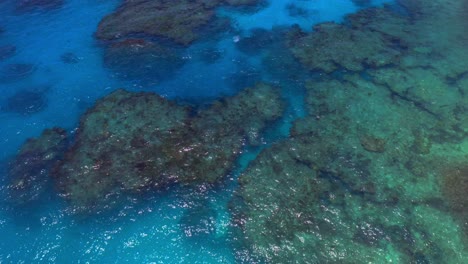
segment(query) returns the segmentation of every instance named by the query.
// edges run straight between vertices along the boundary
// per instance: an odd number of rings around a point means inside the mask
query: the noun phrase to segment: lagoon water
[[[435,36],[415,48],[395,40],[392,48],[404,50],[396,62],[378,64],[367,59],[363,70],[338,66],[330,70],[309,65],[315,63],[299,57],[296,46],[287,54],[281,40],[293,25],[298,25],[304,35],[302,41],[315,32],[313,26],[326,22],[348,24],[346,16],[374,7],[384,8],[418,22],[419,15],[407,9],[406,1],[296,0],[271,0],[252,8],[216,7],[217,16],[231,20],[231,28],[201,38],[186,46],[162,43],[175,46],[178,65],[158,63],[157,74],[144,72],[146,61],[137,59],[142,65],[116,69],[105,65],[107,43],[96,37],[97,28],[103,17],[115,11],[124,1],[116,0],[0,1],[0,195],[0,263],[364,263],[460,263],[468,260],[466,248],[467,226],[466,199],[459,197],[467,185],[468,123],[466,104],[468,93],[465,64],[457,63],[458,68],[441,73],[442,63],[453,65],[453,54],[445,55],[438,47],[450,48],[450,41],[439,46],[430,42],[450,35],[450,27],[435,32]],[[165,189],[128,195],[113,209],[80,213],[56,187],[54,176],[49,176],[39,195],[30,201],[18,204],[11,193],[11,166],[19,149],[28,138],[39,137],[45,128],[62,127],[69,133],[72,145],[82,117],[98,100],[120,88],[133,92],[153,92],[179,104],[203,108],[218,100],[231,97],[259,82],[265,82],[280,87],[281,97],[286,106],[283,114],[263,131],[260,144],[246,144],[227,174],[216,184],[172,184]],[[322,160],[312,166],[317,176],[316,189],[297,190],[304,182],[294,182],[304,173],[301,167],[280,169],[286,178],[297,173],[297,178],[283,182],[287,190],[270,189],[273,194],[263,193],[272,200],[264,202],[261,192],[278,171],[258,168],[269,164],[269,160],[290,156],[274,152],[300,148],[295,145],[311,125],[297,120],[317,120],[344,110],[343,121],[336,117],[330,124],[343,124],[339,151],[329,154],[332,160],[350,159],[348,163],[322,166]],[[305,227],[307,220],[301,218],[302,211],[274,213],[272,202],[281,197],[292,202],[300,191],[321,193],[315,201],[305,197],[303,207],[321,207],[323,215],[316,214],[310,218],[316,228]],[[419,85],[425,80],[424,92],[392,88],[390,80],[375,72],[402,64],[408,69],[409,82]],[[378,123],[398,124],[412,112],[416,113],[407,121],[433,118],[441,124],[403,128],[397,132]],[[391,145],[399,142],[414,151],[417,139],[407,131],[427,135],[420,140],[431,140],[430,154],[422,150],[415,154],[394,149]],[[324,78],[361,87],[352,92],[338,89],[330,96],[317,82]],[[456,163],[451,183],[437,177],[431,164],[439,158],[441,163]],[[235,197],[247,199],[246,225],[239,228]],[[365,128],[365,135],[353,140],[354,126],[347,135],[345,126],[353,114],[351,122]],[[441,78],[428,81],[430,73],[420,72],[431,67],[413,61],[438,60],[432,70]],[[372,174],[359,186],[364,177],[354,180],[353,168]],[[300,143],[311,153],[327,153],[327,147],[310,147]],[[276,219],[279,214],[297,215],[297,222]],[[324,141],[331,139],[315,131],[307,135]],[[454,130],[433,133],[428,130],[449,126]],[[297,209],[294,205],[277,201],[276,206]],[[459,91],[461,96],[444,97],[454,90]],[[329,175],[346,165],[343,174]],[[390,202],[387,193],[401,195]],[[461,23],[468,23],[467,15],[462,13]],[[405,178],[406,169],[417,176]],[[331,42],[323,41],[322,45],[344,41],[337,39]],[[352,168],[356,160],[368,160]],[[353,154],[340,150],[359,149]],[[380,141],[386,138],[385,153]],[[316,114],[311,113],[320,108],[328,108]],[[329,131],[319,125],[316,131]],[[13,52],[1,47],[15,47]],[[397,165],[389,166],[391,157]],[[382,215],[382,220],[368,215]],[[349,251],[364,252],[360,256]],[[308,159],[297,156],[295,161]],[[341,64],[338,57],[333,64]]]

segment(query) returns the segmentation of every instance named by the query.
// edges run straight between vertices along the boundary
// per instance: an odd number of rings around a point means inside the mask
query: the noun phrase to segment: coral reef
[[[56,176],[58,180],[59,189],[76,205],[92,205],[96,203],[109,203],[116,197],[110,197],[111,194],[116,194],[120,191],[137,191],[152,185],[166,185],[172,176],[169,171],[164,171],[164,167],[170,160],[163,151],[163,143],[175,138],[186,122],[189,114],[188,109],[175,105],[154,94],[144,93],[132,93],[122,90],[118,90],[101,100],[81,118],[79,131],[76,137],[76,142],[66,154],[63,163],[56,169]]]
[[[410,15],[404,16],[394,13],[389,7],[368,9],[349,16],[344,25],[329,23],[319,25],[309,34],[292,27],[287,43],[292,53],[309,70],[321,74],[311,75],[305,85],[307,116],[296,121],[291,130],[291,137],[261,152],[239,179],[240,187],[232,204],[236,222],[245,238],[245,244],[253,254],[268,263],[360,263],[368,262],[435,263],[440,262],[463,263],[468,261],[466,215],[466,194],[466,146],[468,139],[466,57],[466,36],[463,32],[462,0],[453,2],[404,1]],[[433,32],[438,27],[445,29],[440,32]],[[441,237],[450,237],[448,242]]]
[[[261,152],[239,179],[240,187],[232,204],[237,224],[240,228],[252,253],[269,263],[328,263],[385,262],[389,261],[407,263],[422,261],[429,262],[447,261],[457,263],[465,262],[468,258],[468,252],[463,245],[464,236],[459,232],[462,222],[448,214],[443,201],[448,200],[453,209],[463,207],[463,187],[452,189],[455,184],[445,184],[445,191],[440,192],[437,167],[445,153],[415,153],[414,144],[425,145],[424,135],[416,130],[425,126],[437,126],[437,118],[411,104],[393,100],[391,93],[386,87],[362,78],[358,75],[346,75],[344,80],[330,80],[310,81],[307,85],[307,100],[308,116],[295,122],[291,132],[291,137]],[[464,181],[463,173],[452,173],[452,182]],[[438,238],[450,235],[452,242],[447,243]],[[464,155],[461,149],[458,154]]]
[[[295,57],[299,59],[305,66],[311,70],[319,70],[329,73],[340,69],[344,69],[350,71],[361,71],[368,67],[380,67],[392,64],[397,63],[404,50],[401,46],[404,45],[401,34],[405,32],[401,30],[407,20],[385,9],[368,9],[361,14],[348,16],[349,25],[344,25],[333,23],[325,23],[314,26],[312,33],[303,36],[291,38],[289,41],[291,50]],[[361,21],[362,17],[374,17],[377,19],[386,19],[391,21],[391,25],[375,30],[379,25],[373,25],[374,20],[368,21]]]
[[[39,199],[41,195],[45,190],[50,179],[49,172],[62,157],[67,145],[67,136],[65,130],[58,128],[54,128],[45,130],[40,137],[36,138],[30,139],[23,145],[10,165],[9,173],[10,181],[8,188],[10,195],[10,202],[17,205],[22,205],[35,200]]]
[[[268,123],[280,117],[283,110],[281,99],[276,89],[263,83],[253,88],[245,89],[236,96],[217,102],[193,116],[189,108],[177,105],[151,93],[133,93],[119,90],[102,99],[82,117],[76,138],[76,142],[66,154],[64,159],[55,171],[60,191],[76,206],[88,209],[94,206],[110,206],[121,193],[137,193],[150,189],[162,190],[173,183],[191,184],[203,183],[210,184],[215,183],[227,175],[237,157],[246,143],[254,144],[259,142],[262,131]]]

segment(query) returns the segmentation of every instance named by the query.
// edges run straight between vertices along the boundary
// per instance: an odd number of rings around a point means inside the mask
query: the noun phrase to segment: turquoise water
[[[0,1],[0,171],[1,179],[0,234],[0,263],[466,263],[468,256],[466,245],[468,223],[465,193],[467,189],[468,121],[467,38],[463,35],[468,13],[467,1],[425,1],[272,0],[240,7],[229,6],[224,1],[212,10],[220,20],[231,22],[229,27],[212,19],[196,29],[197,38],[189,43],[180,43],[181,36],[149,34],[139,30],[123,37],[138,44],[129,45],[132,54],[111,50],[126,40],[99,38],[98,26],[104,17],[114,12],[124,1],[117,0],[11,1]],[[127,150],[124,142],[91,163],[125,174],[109,181],[109,190],[99,179],[82,189],[73,185],[89,175],[83,167],[78,153],[96,153],[108,147],[101,120],[109,121],[109,131],[122,139],[135,127],[144,128],[138,132],[146,135],[153,126],[137,123],[152,120],[164,120],[156,125],[171,127],[169,136],[159,136],[170,143],[152,151],[162,160],[155,173],[174,176],[156,188],[158,179],[140,188],[119,178],[139,178],[149,165],[135,166],[141,173],[127,173],[128,154],[137,161],[147,154],[144,147]],[[175,104],[132,120],[121,117],[147,102],[143,100],[128,108],[125,100],[110,108],[100,109],[99,101],[120,88],[133,92],[155,93]],[[39,137],[45,128],[62,127],[68,134],[66,145],[54,158],[63,162],[41,169],[42,164],[54,155],[21,156],[19,151],[27,139]],[[173,148],[179,144],[196,148],[203,144],[216,157],[224,148],[228,152],[221,175],[210,176],[219,167],[189,154],[179,159]],[[249,93],[248,87],[261,92],[258,83],[267,83],[277,95]],[[121,118],[127,125],[127,131],[112,130],[112,120]],[[99,198],[90,205],[77,197],[88,196]],[[185,116],[176,114],[184,107],[190,107]],[[145,138],[144,146],[159,144]],[[138,51],[156,47],[149,55]],[[172,120],[183,125],[167,126]]]

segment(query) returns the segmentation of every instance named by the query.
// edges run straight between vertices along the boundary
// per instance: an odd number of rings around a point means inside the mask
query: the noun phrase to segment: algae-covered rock
[[[67,145],[67,139],[66,132],[60,128],[54,128],[52,129],[47,129],[37,138],[30,139],[23,145],[10,165],[9,176],[11,180],[8,186],[12,202],[16,204],[24,204],[31,201],[37,200],[44,191],[50,178],[49,173],[56,163],[62,158]]]
[[[466,192],[468,189],[468,165],[461,163],[463,164],[448,164],[442,168],[439,173],[442,190],[443,195],[449,206],[452,212],[460,221],[464,228],[464,230],[468,240],[468,212],[466,209],[468,206],[468,198]]]
[[[75,205],[87,208],[91,206],[109,206],[120,193],[137,193],[148,190],[161,190],[176,182],[184,184],[215,183],[228,174],[247,139],[255,140],[268,123],[280,117],[283,111],[283,104],[276,88],[263,84],[246,89],[237,95],[215,103],[210,107],[193,115],[189,108],[178,105],[152,93],[135,93],[119,90],[102,99],[82,117],[76,138],[76,142],[66,154],[65,158],[56,171],[61,192]]]

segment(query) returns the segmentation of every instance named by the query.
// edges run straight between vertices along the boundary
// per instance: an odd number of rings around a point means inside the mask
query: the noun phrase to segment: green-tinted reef
[[[330,80],[308,83],[308,98],[309,116],[294,123],[291,138],[277,144],[261,153],[240,177],[240,189],[237,194],[242,199],[235,203],[235,214],[252,252],[271,263],[326,263],[330,262],[351,263],[385,263],[389,261],[400,263],[436,262],[463,263],[468,259],[468,253],[464,247],[463,226],[467,219],[463,208],[465,204],[466,174],[461,168],[450,165],[450,155],[466,159],[466,150],[452,143],[431,143],[431,132],[439,121],[432,115],[416,108],[409,103],[395,101],[387,89],[352,75],[345,81]],[[451,172],[442,173],[441,167],[453,168]],[[422,133],[420,128],[426,125],[429,134]],[[450,236],[450,240],[439,239]]]
[[[467,95],[468,84],[466,73],[468,66],[466,42],[463,26],[467,21],[462,15],[466,7],[465,1],[416,1],[400,1],[410,15],[397,14],[389,7],[368,9],[349,16],[343,25],[330,23],[317,25],[311,33],[299,32],[294,28],[287,41],[293,55],[306,69],[322,74],[312,75],[305,85],[307,115],[295,122],[287,138],[262,151],[239,178],[240,186],[232,202],[233,213],[246,247],[257,257],[270,263],[468,263],[466,204],[468,149]]]

